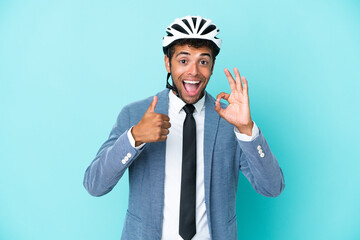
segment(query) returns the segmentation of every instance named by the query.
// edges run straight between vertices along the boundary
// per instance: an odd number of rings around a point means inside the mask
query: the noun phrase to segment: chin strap
[[[173,84],[173,86],[169,84],[168,78],[169,79],[171,75],[169,72],[167,75],[167,79],[166,88],[170,89],[171,90],[175,91],[177,97],[179,97],[179,94],[175,84]]]

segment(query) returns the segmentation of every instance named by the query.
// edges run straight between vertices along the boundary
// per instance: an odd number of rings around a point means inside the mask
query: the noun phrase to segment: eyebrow
[[[186,52],[180,52],[174,57],[178,57],[180,55],[190,55],[190,53]],[[200,56],[209,56],[207,57],[211,58],[211,55],[208,53],[201,53]]]

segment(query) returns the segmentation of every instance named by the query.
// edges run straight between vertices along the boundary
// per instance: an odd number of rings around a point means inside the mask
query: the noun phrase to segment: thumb
[[[224,118],[225,114],[225,109],[221,108],[220,102],[220,98],[218,102],[218,99],[215,103],[215,110],[220,116],[220,117]]]
[[[158,99],[157,96],[154,96],[152,101],[148,109],[147,108],[147,112],[154,112],[155,110],[155,108],[157,104]]]

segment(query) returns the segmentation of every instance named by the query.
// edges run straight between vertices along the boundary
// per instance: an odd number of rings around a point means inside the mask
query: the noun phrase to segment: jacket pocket
[[[236,213],[228,222],[228,235],[227,239],[231,240],[235,240],[239,239],[237,237],[237,220]]]
[[[141,218],[132,213],[131,213],[128,209],[126,214],[128,218],[129,217],[140,223],[141,223]]]
[[[236,218],[237,220],[236,215],[236,214],[231,218],[230,219],[228,222],[228,225],[230,225],[234,222],[236,222]]]
[[[142,223],[141,218],[133,214],[127,210],[125,221],[123,229],[122,238],[120,239],[125,240],[141,240],[142,238]]]

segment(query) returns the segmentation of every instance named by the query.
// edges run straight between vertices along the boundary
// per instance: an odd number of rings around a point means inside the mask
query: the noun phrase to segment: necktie
[[[196,124],[195,120],[193,116],[194,106],[190,104],[186,104],[184,108],[186,115],[183,126],[183,143],[182,166],[181,188],[180,205],[179,234],[185,240],[190,240],[195,235],[196,231]]]

